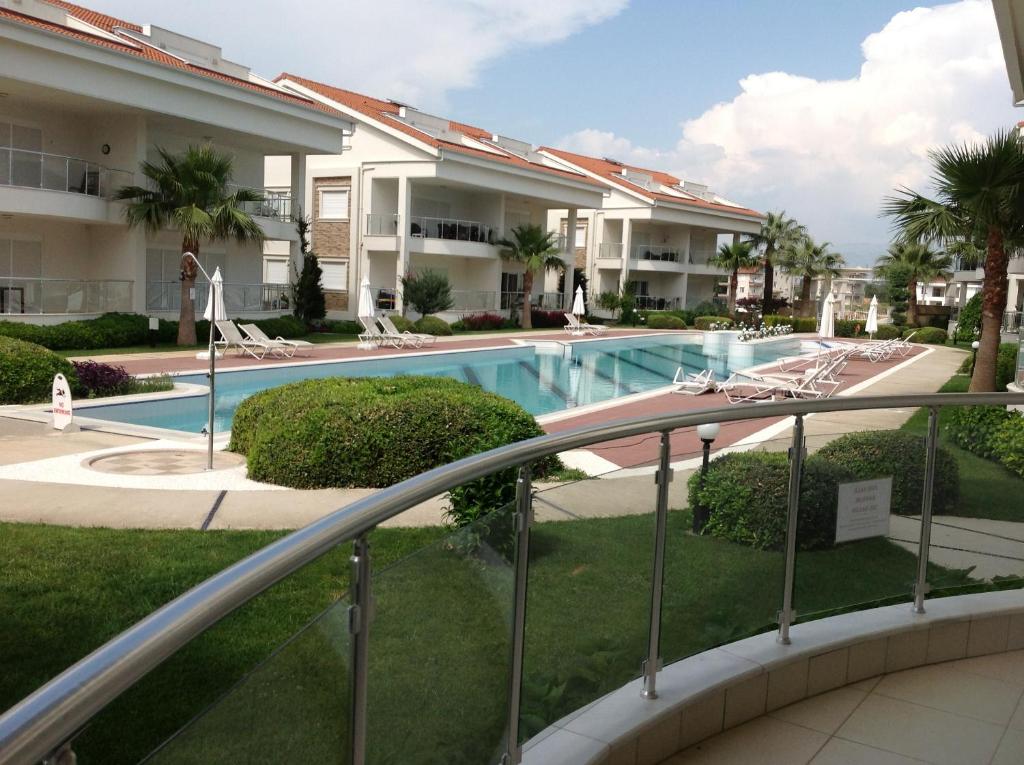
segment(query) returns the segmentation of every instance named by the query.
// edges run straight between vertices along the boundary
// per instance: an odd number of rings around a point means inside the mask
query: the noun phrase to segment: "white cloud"
[[[844,246],[853,261],[869,262],[889,238],[888,222],[877,218],[881,198],[899,184],[926,189],[929,172],[926,150],[938,144],[974,140],[1018,119],[1013,109],[992,8],[989,0],[965,0],[957,3],[899,13],[862,43],[864,59],[858,76],[849,80],[823,81],[784,72],[755,73],[739,81],[740,94],[681,124],[682,135],[677,145],[662,150],[634,145],[627,137],[587,129],[563,138],[561,147],[672,170],[685,178],[707,182],[726,196],[762,209],[785,209],[810,227],[814,235]]]
[[[290,6],[277,0],[176,0],[170,4],[130,0],[92,0],[87,6],[140,24],[153,23],[222,46],[226,57],[250,65],[259,73],[271,77],[283,69],[333,84],[411,103],[421,108],[441,109],[448,90],[473,86],[486,65],[509,52],[557,42],[616,15],[626,7],[628,0],[385,0],[313,0]]]

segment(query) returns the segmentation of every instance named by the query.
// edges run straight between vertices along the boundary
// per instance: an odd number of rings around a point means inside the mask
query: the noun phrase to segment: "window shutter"
[[[265,282],[271,284],[289,284],[289,274],[288,261],[285,259],[268,259],[265,260],[266,277]]]
[[[323,190],[321,193],[321,202],[319,216],[322,219],[348,219],[348,206],[349,192],[346,190]]]
[[[348,280],[348,262],[342,261],[320,260],[320,266],[322,270],[322,285],[324,290],[329,291],[346,291]]]

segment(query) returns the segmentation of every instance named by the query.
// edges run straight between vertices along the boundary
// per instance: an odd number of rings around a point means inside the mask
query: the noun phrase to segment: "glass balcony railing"
[[[236,184],[228,184],[229,191],[236,191],[243,188],[248,189],[262,195],[262,200],[242,202],[240,206],[246,212],[254,217],[270,219],[285,222],[293,221],[292,208],[292,201],[290,189],[285,191],[247,187]]]
[[[229,314],[264,311],[281,311],[288,310],[290,306],[291,285],[273,283],[254,284],[224,282],[225,307]],[[179,311],[181,300],[181,281],[149,281],[146,286],[146,310],[151,312],[162,311]],[[209,292],[208,287],[201,280],[197,280],[193,298],[196,313],[200,314],[205,311]]]
[[[128,280],[88,280],[0,277],[0,314],[92,314],[110,312],[130,312],[132,308],[133,281]]]
[[[414,237],[486,243],[494,244],[500,237],[500,233],[496,228],[482,222],[449,218],[414,216],[410,221],[409,234]]]
[[[0,147],[0,186],[12,186],[77,194],[110,200],[118,188],[132,182],[133,176],[129,172],[111,169],[97,163],[74,157],[4,147]]]
[[[679,248],[665,245],[636,245],[631,248],[630,259],[634,260],[681,263],[690,263],[687,253],[681,251]]]
[[[623,244],[619,242],[602,242],[598,247],[597,258],[622,259]]]
[[[371,236],[394,236],[398,234],[400,223],[400,216],[396,213],[368,213],[366,216],[365,234]]]
[[[635,308],[646,310],[675,310],[680,308],[680,298],[670,298],[647,295],[635,295]]]

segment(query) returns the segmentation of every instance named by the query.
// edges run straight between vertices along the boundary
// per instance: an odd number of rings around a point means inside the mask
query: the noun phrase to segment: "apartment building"
[[[263,190],[265,157],[286,156],[301,170],[307,154],[337,153],[354,127],[350,119],[321,102],[287,90],[250,72],[246,66],[224,59],[219,47],[152,25],[139,25],[57,0],[0,0],[0,225],[0,315],[9,320],[56,322],[120,310],[176,317],[180,298],[180,236],[171,230],[152,233],[127,227],[122,203],[112,200],[120,186],[145,183],[139,163],[156,159],[156,146],[178,151],[198,143],[209,144],[233,157],[236,184]],[[287,273],[279,270],[271,284],[266,283],[261,246],[203,242],[199,258],[207,270],[219,265],[225,278],[227,307],[234,315],[288,312]],[[285,178],[251,209],[268,237],[267,249],[295,258],[298,243],[291,217],[291,198],[301,190],[304,179],[300,172]],[[197,289],[198,311],[203,310],[206,290]]]
[[[600,183],[607,190],[600,205],[581,211],[553,211],[548,221],[550,227],[574,239],[577,267],[586,269],[591,295],[631,287],[640,307],[655,309],[686,308],[714,298],[726,273],[708,263],[717,248],[719,237],[727,234],[737,241],[742,235],[756,233],[761,228],[762,214],[734,203],[703,186],[659,171],[636,167],[608,158],[597,158],[546,147],[539,153],[561,163],[565,167]]]
[[[353,298],[364,276],[369,280],[379,310],[411,312],[403,304],[401,277],[426,268],[445,274],[453,288],[454,306],[443,318],[452,319],[472,312],[513,310],[522,298],[523,268],[502,258],[498,242],[520,224],[546,225],[551,211],[600,208],[606,188],[595,180],[550,158],[528,143],[422,111],[395,101],[375,98],[291,74],[282,74],[274,81],[277,86],[343,114],[357,125],[344,151],[307,157],[305,167],[295,168],[294,159],[277,158],[267,161],[267,179],[271,186],[297,174],[303,176],[302,209],[312,219],[312,245],[324,270],[324,284],[330,316],[353,316],[358,306]],[[572,290],[558,290],[558,274],[536,279],[530,302],[548,309],[568,308]],[[571,269],[575,252],[570,238],[560,240],[565,267]],[[280,257],[267,255],[268,268],[276,268]]]

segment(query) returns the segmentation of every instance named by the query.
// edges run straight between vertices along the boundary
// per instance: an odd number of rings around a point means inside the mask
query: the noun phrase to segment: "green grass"
[[[982,458],[955,445],[943,433],[952,409],[940,409],[939,420],[940,444],[953,454],[958,464],[960,477],[960,499],[956,512],[957,516],[1024,522],[1024,481],[996,462]],[[923,408],[915,412],[909,420],[903,425],[903,429],[923,436],[927,433],[928,411]],[[968,375],[957,374],[941,387],[940,392],[949,393],[962,393],[968,390],[970,379]]]
[[[347,590],[347,549],[337,550],[285,580],[189,645],[111,706],[84,731],[75,746],[82,762],[131,763],[228,690],[304,625],[309,625],[158,758],[155,763],[334,761],[345,743],[348,643],[343,602],[323,612]],[[500,738],[504,722],[512,569],[489,551],[466,557],[438,528],[377,530],[372,536],[376,606],[371,632],[370,721],[373,763],[486,762]],[[108,639],[197,582],[282,535],[277,532],[126,531],[0,524],[0,708],[5,708]],[[524,693],[527,734],[639,674],[647,638],[652,518],[648,515],[538,524],[532,536]],[[713,538],[688,536],[689,513],[674,510],[669,519],[662,655],[668,662],[749,633],[770,629],[780,604],[783,564],[781,553],[758,551]],[[877,538],[798,556],[795,606],[804,614],[892,597],[908,598],[915,556]]]

